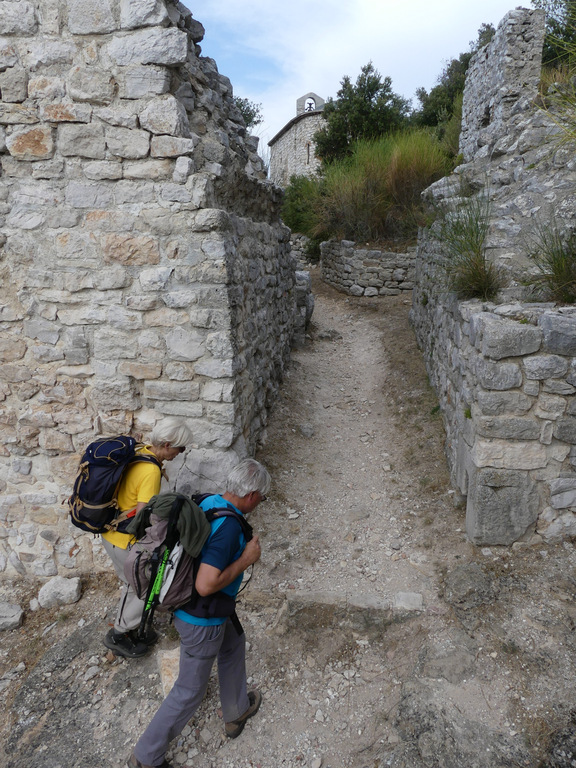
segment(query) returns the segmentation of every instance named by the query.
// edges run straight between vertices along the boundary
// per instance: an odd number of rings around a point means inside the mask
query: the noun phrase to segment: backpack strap
[[[209,522],[222,517],[227,517],[235,519],[240,526],[247,542],[253,538],[253,529],[244,516],[229,507],[223,507],[219,508],[214,508],[204,512]]]

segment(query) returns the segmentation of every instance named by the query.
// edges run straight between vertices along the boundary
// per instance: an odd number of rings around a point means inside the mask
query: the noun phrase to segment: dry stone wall
[[[576,227],[576,167],[574,148],[558,142],[558,120],[535,106],[544,29],[542,12],[518,9],[504,17],[493,41],[473,58],[465,89],[462,146],[467,162],[427,190],[426,196],[442,217],[455,215],[467,195],[488,197],[491,205],[486,254],[505,276],[506,285],[495,302],[459,301],[446,288],[447,255],[442,242],[442,228],[436,224],[419,236],[412,318],[432,382],[439,395],[447,432],[447,452],[454,482],[466,498],[466,531],[476,544],[509,544],[536,531],[547,540],[576,535],[576,311],[573,307],[529,301],[523,280],[534,267],[527,255],[528,242],[538,224],[556,219],[562,227]]]
[[[296,282],[288,229],[279,221],[280,190],[265,180],[265,171],[234,102],[231,84],[199,50],[204,28],[182,4],[165,0],[5,0],[0,3],[0,213],[2,220],[0,331],[0,574],[46,576],[97,567],[101,560],[98,540],[70,527],[62,501],[69,489],[79,452],[95,435],[128,432],[147,435],[157,420],[168,414],[186,418],[194,434],[194,447],[168,471],[181,488],[207,490],[218,485],[238,458],[252,452],[265,433],[267,414],[288,359],[296,312]]]
[[[355,296],[364,296],[371,297],[397,295],[404,291],[412,291],[416,256],[414,249],[406,253],[386,252],[380,250],[360,247],[353,241],[342,241],[328,241],[321,244],[321,272],[323,281],[331,285],[342,292]]]

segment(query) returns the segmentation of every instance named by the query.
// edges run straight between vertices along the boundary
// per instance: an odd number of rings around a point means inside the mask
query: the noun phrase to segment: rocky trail
[[[347,298],[315,280],[316,307],[307,345],[293,353],[293,363],[269,422],[267,440],[259,455],[273,475],[273,491],[250,520],[261,536],[263,555],[242,598],[240,612],[249,642],[247,661],[251,684],[263,690],[263,706],[238,740],[224,739],[215,679],[202,706],[168,754],[174,765],[186,768],[476,768],[567,768],[576,764],[576,729],[571,718],[576,686],[575,579],[576,551],[572,543],[546,545],[536,538],[509,548],[475,548],[465,539],[463,502],[450,487],[444,454],[442,422],[408,320],[409,300],[402,296],[378,300]],[[0,686],[6,711],[0,729],[0,765],[10,768],[121,768],[177,669],[177,636],[166,617],[158,617],[162,640],[148,657],[133,662],[108,656],[101,640],[111,619],[117,594],[114,577],[106,575],[85,580],[81,601],[60,609],[28,611],[22,628],[0,634]],[[27,607],[39,586],[1,583],[0,598]]]

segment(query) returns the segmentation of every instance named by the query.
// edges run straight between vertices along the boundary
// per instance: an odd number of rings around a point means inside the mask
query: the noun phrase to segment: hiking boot
[[[250,705],[244,714],[239,718],[237,720],[225,723],[225,734],[230,738],[235,738],[239,736],[243,730],[247,720],[256,714],[260,706],[262,699],[261,692],[256,690],[248,693]]]
[[[139,631],[138,629],[132,630],[128,633],[133,641],[136,643],[143,643],[147,646],[151,646],[155,644],[159,639],[159,634],[154,629],[150,628],[146,632],[145,636],[142,638],[138,637]]]
[[[127,762],[128,768],[172,768],[172,765],[165,760],[161,765],[157,766],[151,766],[141,763],[135,756],[133,752]]]
[[[148,652],[149,648],[147,644],[134,640],[129,633],[120,633],[111,628],[104,638],[104,645],[112,651],[115,655],[130,658],[137,658],[143,656]]]

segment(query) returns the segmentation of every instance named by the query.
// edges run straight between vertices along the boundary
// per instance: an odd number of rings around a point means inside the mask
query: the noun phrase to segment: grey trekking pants
[[[128,583],[124,574],[124,564],[130,550],[115,546],[102,537],[102,543],[104,548],[111,560],[117,575],[122,582],[121,595],[114,624],[114,630],[122,634],[139,627],[144,607],[144,601],[139,599],[133,589]]]
[[[213,664],[217,657],[220,695],[224,721],[230,722],[239,718],[250,706],[247,691],[245,664],[245,633],[239,635],[229,619],[223,624],[215,626],[198,626],[186,623],[175,616],[174,624],[181,637],[179,675],[173,687],[134,748],[135,757],[144,765],[157,766],[162,765],[170,741],[178,735],[192,717],[204,698]]]

